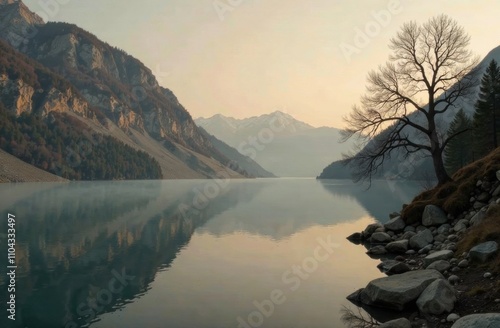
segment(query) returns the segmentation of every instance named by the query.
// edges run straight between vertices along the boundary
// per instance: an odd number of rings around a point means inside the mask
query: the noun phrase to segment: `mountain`
[[[408,179],[425,180],[434,179],[434,170],[431,158],[423,151],[416,152],[409,160],[405,159],[402,151],[396,150],[384,163],[383,167],[374,176],[374,178]],[[436,117],[436,123],[441,132],[445,133],[449,127],[459,109],[463,109],[466,114],[470,117],[474,115],[475,107],[476,97],[472,97],[468,99],[461,99],[455,103],[455,106],[447,111],[443,114]],[[321,179],[338,179],[351,178],[351,171],[343,165],[341,161],[334,161],[323,169],[322,173],[317,177]],[[489,52],[485,58],[479,63],[480,69],[481,76],[492,59],[500,63],[500,45]],[[422,113],[416,111],[407,116],[412,121],[421,124],[426,121]],[[422,140],[422,136],[415,133],[415,131],[408,129],[408,134],[415,140]],[[384,136],[388,130],[384,130],[380,132],[379,136]],[[478,84],[475,94],[479,93],[479,86]],[[364,147],[370,147],[369,143]],[[424,142],[429,142],[425,139]]]
[[[260,165],[249,157],[241,154],[234,148],[228,145],[214,136],[209,134],[207,131],[200,127],[201,132],[206,135],[206,136],[218,151],[228,158],[234,161],[234,166],[239,168],[254,177],[258,177],[267,178],[276,177],[275,175],[261,167]]]
[[[242,154],[251,158],[267,170],[278,176],[285,177],[314,177],[329,163],[336,159],[341,158],[341,153],[350,148],[350,143],[339,144],[339,129],[324,127],[316,128],[298,120],[283,112],[277,111],[272,113],[244,119],[236,119],[218,114],[209,118],[199,118],[195,119],[196,124],[208,132],[236,149]]]
[[[0,76],[1,93],[0,100],[9,112],[17,117],[24,113],[41,117],[45,120],[59,120],[69,116],[87,131],[100,136],[108,136],[138,151],[143,151],[152,157],[159,165],[164,178],[203,178],[216,176],[217,172],[226,171],[232,177],[248,176],[246,172],[235,172],[227,167],[231,161],[218,151],[206,136],[201,133],[188,112],[180,103],[171,90],[160,86],[151,71],[138,60],[123,51],[100,40],[90,33],[72,24],[51,22],[46,23],[37,15],[29,10],[22,1],[0,0],[0,38],[7,42],[2,44],[3,51],[16,54],[20,59],[9,63],[4,60]],[[50,115],[55,112],[62,115]]]

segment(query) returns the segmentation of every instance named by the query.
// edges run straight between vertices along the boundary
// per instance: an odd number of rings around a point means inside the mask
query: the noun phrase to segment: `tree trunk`
[[[447,173],[444,165],[442,153],[442,152],[438,150],[432,153],[432,155],[433,163],[436,177],[438,181],[438,184],[441,185],[449,181],[451,181],[451,179]]]

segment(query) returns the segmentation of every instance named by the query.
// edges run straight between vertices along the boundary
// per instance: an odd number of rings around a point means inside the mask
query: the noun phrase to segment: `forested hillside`
[[[78,120],[64,114],[53,113],[48,123],[41,118],[33,114],[24,113],[17,117],[7,111],[0,102],[0,148],[30,164],[65,178],[72,180],[153,179],[162,178],[161,170],[158,163],[150,156],[144,152],[136,150],[110,137],[93,134],[80,124]]]

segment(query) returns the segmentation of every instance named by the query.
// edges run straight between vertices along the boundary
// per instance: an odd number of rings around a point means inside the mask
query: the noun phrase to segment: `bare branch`
[[[412,22],[404,24],[396,36],[391,39],[389,47],[392,51],[388,62],[368,75],[366,93],[361,99],[361,105],[353,107],[352,112],[344,119],[348,126],[342,133],[342,141],[356,136],[359,145],[363,145],[362,151],[345,155],[345,163],[355,168],[356,176],[360,180],[369,180],[382,166],[384,161],[396,150],[408,154],[423,151],[433,156],[436,175],[440,183],[449,180],[442,162],[442,152],[447,141],[443,141],[443,133],[437,119],[439,115],[456,106],[457,102],[474,94],[479,78],[478,58],[473,58],[468,48],[470,38],[456,22],[447,16],[442,15],[433,18],[422,25]],[[423,120],[414,119],[418,112]],[[423,101],[427,102],[426,106],[421,105]]]

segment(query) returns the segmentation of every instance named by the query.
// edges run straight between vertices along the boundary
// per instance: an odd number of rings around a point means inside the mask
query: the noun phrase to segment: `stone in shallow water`
[[[370,282],[365,289],[361,292],[360,297],[361,302],[365,304],[389,309],[402,310],[412,302],[416,300],[425,289],[435,280],[444,278],[442,274],[435,270],[417,270],[382,278],[376,279]]]
[[[387,253],[387,251],[384,246],[381,245],[377,245],[370,248],[367,253],[373,255],[382,255]]]
[[[389,253],[400,254],[405,254],[408,249],[408,244],[409,244],[408,240],[398,240],[400,241],[395,241],[390,243],[386,245],[386,248]]]
[[[399,318],[401,319],[392,320],[384,323],[379,326],[379,328],[411,328],[411,323],[408,319],[404,318]]]
[[[381,271],[390,275],[393,274],[399,274],[410,271],[411,269],[408,265],[402,262],[397,261],[393,260],[388,260],[381,262],[377,267]]]
[[[370,240],[371,243],[388,243],[392,241],[392,240],[391,236],[384,232],[376,232],[372,234]]]

